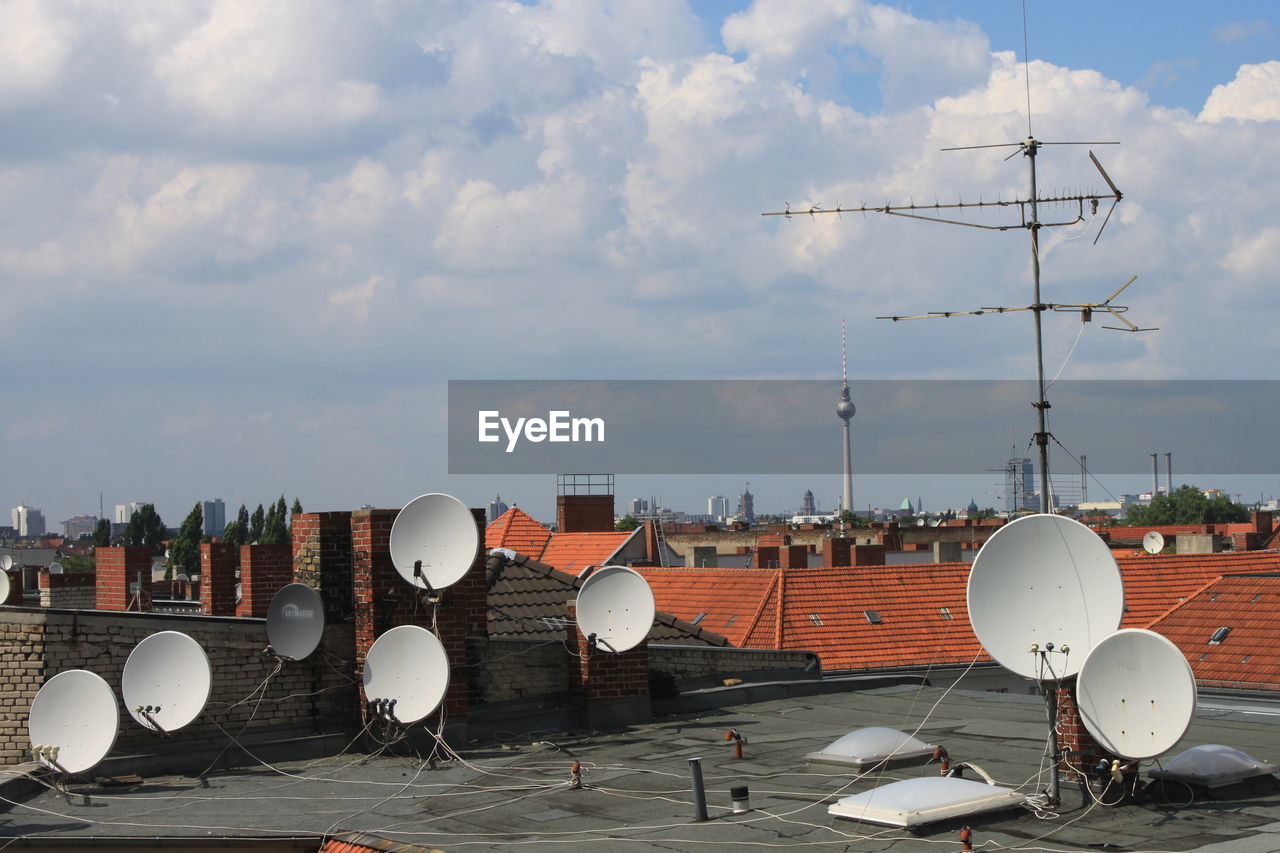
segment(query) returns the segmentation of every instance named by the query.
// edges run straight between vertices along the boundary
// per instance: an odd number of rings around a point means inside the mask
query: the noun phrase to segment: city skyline
[[[13,130],[0,144],[5,211],[0,231],[6,329],[0,352],[16,365],[0,427],[10,452],[4,500],[41,506],[50,520],[97,511],[100,490],[115,504],[145,496],[172,526],[209,494],[252,507],[282,492],[313,510],[401,504],[426,490],[456,493],[475,506],[517,494],[546,517],[554,489],[522,480],[448,475],[444,413],[449,379],[835,378],[837,318],[848,318],[850,378],[1028,378],[1029,331],[1013,317],[888,323],[879,314],[1027,304],[1028,260],[1024,239],[872,216],[761,218],[770,209],[1007,197],[1026,192],[1024,164],[988,152],[939,149],[1025,139],[1119,141],[1096,152],[1125,196],[1095,247],[1100,215],[1043,242],[1046,300],[1096,301],[1136,274],[1125,298],[1150,335],[1122,335],[1064,314],[1046,317],[1046,369],[1067,379],[1265,379],[1280,350],[1269,320],[1271,271],[1280,257],[1280,234],[1273,222],[1280,109],[1280,14],[1272,4],[1027,4],[1028,66],[1019,3],[760,1],[366,7],[317,2],[91,6],[76,14],[33,3],[5,29],[17,45],[0,80],[0,110]],[[828,502],[838,480],[768,480],[745,465],[741,474],[700,484],[635,478],[635,494],[663,494],[689,508],[750,478],[764,511],[794,503],[807,487]],[[987,478],[939,485],[857,479],[854,507],[921,495],[932,505],[997,504]],[[1086,149],[1065,145],[1040,152],[1041,186],[1099,188]],[[1200,481],[1250,496],[1280,492],[1275,478]]]

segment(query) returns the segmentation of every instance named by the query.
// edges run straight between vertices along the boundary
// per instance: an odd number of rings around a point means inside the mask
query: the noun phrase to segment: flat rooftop
[[[650,724],[609,732],[511,731],[492,741],[472,743],[453,756],[441,748],[431,755],[401,740],[370,753],[367,741],[319,760],[256,765],[197,777],[164,775],[113,785],[73,783],[66,792],[7,782],[0,848],[46,848],[198,846],[318,849],[320,838],[365,833],[351,839],[376,846],[376,839],[445,850],[573,849],[674,850],[802,848],[879,851],[959,850],[958,830],[971,823],[976,849],[1244,852],[1280,850],[1280,788],[1270,776],[1226,788],[1183,807],[1149,802],[1117,807],[1100,806],[1075,787],[1064,786],[1061,806],[1051,815],[1024,809],[906,831],[863,824],[827,815],[830,802],[891,781],[939,773],[936,763],[875,770],[864,776],[838,766],[807,763],[804,756],[856,728],[886,725],[946,746],[953,761],[975,764],[1000,783],[1033,794],[1048,783],[1042,769],[1047,729],[1040,697],[899,685],[800,695],[793,684],[758,688],[773,698],[660,717]],[[1235,746],[1266,762],[1280,757],[1280,707],[1273,703],[1205,696],[1189,732],[1173,753],[1204,742]],[[694,821],[688,758],[701,756],[710,820]],[[731,815],[730,787],[748,785],[751,813]],[[746,759],[738,761],[724,735],[732,727],[747,737]],[[573,761],[582,762],[584,789],[569,789]]]

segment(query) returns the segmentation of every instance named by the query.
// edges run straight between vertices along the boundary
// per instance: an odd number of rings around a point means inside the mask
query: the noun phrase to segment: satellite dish
[[[442,493],[428,493],[410,501],[400,512],[393,523],[389,542],[392,561],[396,569],[405,580],[419,588],[443,589],[463,578],[475,561],[481,544],[479,530],[471,511],[458,499]]]
[[[207,655],[199,643],[186,634],[175,631],[164,631],[150,635],[138,643],[131,652],[124,667],[121,684],[124,702],[130,715],[144,727],[158,731],[171,732],[182,728],[194,720],[204,708],[211,690],[211,670]]]
[[[1075,675],[1091,649],[1118,628],[1123,612],[1123,586],[1118,567],[1103,539],[1084,525],[1065,516],[1033,513],[1001,527],[980,549],[968,578],[967,601],[972,626],[984,649],[1009,670],[1030,679],[1053,680]]]
[[[325,622],[322,600],[316,590],[302,583],[290,583],[282,588],[274,597],[268,609],[266,627],[270,646],[280,657],[296,661],[304,659],[314,651],[322,638]]]
[[[1161,755],[1173,747],[1186,733],[1196,706],[1196,684],[1190,665],[1179,648],[1162,635],[1142,629],[1125,629],[1114,633],[1100,642],[1089,654],[1081,666],[1077,686],[1077,702],[1082,722],[1103,748],[1126,759],[1144,759]]]
[[[0,557],[0,569],[7,572],[13,568],[14,562],[12,556],[7,554]]]
[[[242,597],[242,584],[237,582],[235,589],[235,599],[237,604],[241,603]]]
[[[449,684],[449,663],[444,649],[438,638],[426,629],[411,624],[389,629],[380,636],[369,649],[364,662],[363,681],[365,697],[374,713],[391,717],[405,725],[420,721],[435,711],[443,699]]]
[[[29,738],[37,760],[45,766],[72,774],[85,772],[98,764],[114,746],[119,724],[119,706],[109,684],[99,676],[86,670],[68,670],[55,675],[43,685],[31,704],[28,721]]]
[[[0,604],[7,604],[11,590],[11,583],[7,572],[0,572]]]
[[[54,561],[49,565],[48,570],[49,574],[63,574],[63,567],[60,562]]]
[[[622,652],[634,648],[647,637],[655,617],[655,600],[647,581],[632,569],[619,566],[607,566],[599,569],[589,576],[580,589],[576,602],[578,629],[589,638],[594,635],[598,644],[613,652]]]
[[[180,581],[190,581],[190,576],[185,573],[180,573],[176,575],[175,580]]]
[[[1143,536],[1142,545],[1144,549],[1147,553],[1152,555],[1159,554],[1163,549],[1165,545],[1165,540],[1162,534],[1158,531],[1153,530],[1148,532]]]

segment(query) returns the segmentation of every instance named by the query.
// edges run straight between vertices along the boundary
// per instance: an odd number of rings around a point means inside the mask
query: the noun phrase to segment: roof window
[[[810,613],[809,616],[810,619],[815,626],[822,626],[823,623],[818,613]]]
[[[691,621],[691,625],[697,625],[707,616],[707,612],[699,612]]]
[[[1229,633],[1231,629],[1229,626],[1223,626],[1215,630],[1208,641],[1208,643],[1214,645],[1221,644]]]
[[[942,607],[938,609],[940,614],[944,620],[953,620],[953,615],[948,607]]]
[[[871,624],[882,624],[883,620],[878,611],[872,610],[864,610],[864,614],[867,620]]]

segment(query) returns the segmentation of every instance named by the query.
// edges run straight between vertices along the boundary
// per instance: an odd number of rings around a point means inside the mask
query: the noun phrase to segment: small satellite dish
[[[7,603],[11,590],[11,583],[7,572],[0,572],[0,605]]]
[[[396,569],[405,580],[419,588],[444,589],[463,578],[475,561],[481,544],[479,529],[471,512],[461,501],[447,494],[429,493],[415,498],[402,509],[393,523],[389,544],[392,561]]]
[[[605,566],[592,573],[583,584],[576,599],[577,627],[588,638],[594,635],[597,643],[610,651],[621,652],[634,648],[646,639],[654,620],[656,608],[653,594],[646,580],[634,570],[619,566]]]
[[[48,570],[49,574],[63,574],[63,565],[59,562],[55,561],[49,564]]]
[[[170,732],[180,729],[194,720],[204,708],[211,690],[211,669],[207,655],[199,643],[186,634],[175,631],[162,631],[146,637],[133,648],[125,664],[121,682],[123,698],[128,712],[140,724],[152,730]]]
[[[183,581],[185,582],[190,581],[190,577],[185,573],[180,573],[176,575],[175,580],[179,581]]]
[[[1077,702],[1082,722],[1103,748],[1126,759],[1142,759],[1156,757],[1170,750],[1186,733],[1196,706],[1196,684],[1190,665],[1178,647],[1162,635],[1142,629],[1125,629],[1114,633],[1101,641],[1089,654],[1081,666],[1077,686]]]
[[[972,627],[985,650],[1012,672],[1036,680],[1056,680],[1075,675],[1091,649],[1118,628],[1123,612],[1123,585],[1117,564],[1103,540],[1085,525],[1061,515],[1030,514],[1001,527],[980,549],[968,578],[967,599]]]
[[[270,646],[280,657],[295,661],[305,659],[316,649],[322,637],[325,625],[322,600],[316,590],[302,583],[290,583],[282,588],[274,597],[268,609],[266,627]]]
[[[241,603],[242,597],[242,584],[237,582],[235,589],[235,599],[237,604]]]
[[[14,565],[13,557],[7,554],[0,557],[0,570],[7,571],[11,570]]]
[[[1144,549],[1147,553],[1152,555],[1159,554],[1163,549],[1165,545],[1165,540],[1163,535],[1158,531],[1153,530],[1148,532],[1143,536],[1142,545]]]
[[[365,697],[374,713],[390,717],[404,724],[416,723],[429,715],[441,704],[449,685],[449,663],[443,646],[435,635],[420,626],[404,625],[389,630],[380,636],[369,649],[364,662],[363,681]]]
[[[37,760],[45,766],[72,774],[85,772],[98,764],[114,746],[119,724],[119,707],[114,694],[106,681],[94,673],[84,670],[68,670],[55,675],[43,685],[31,704],[28,722],[29,738]]]

